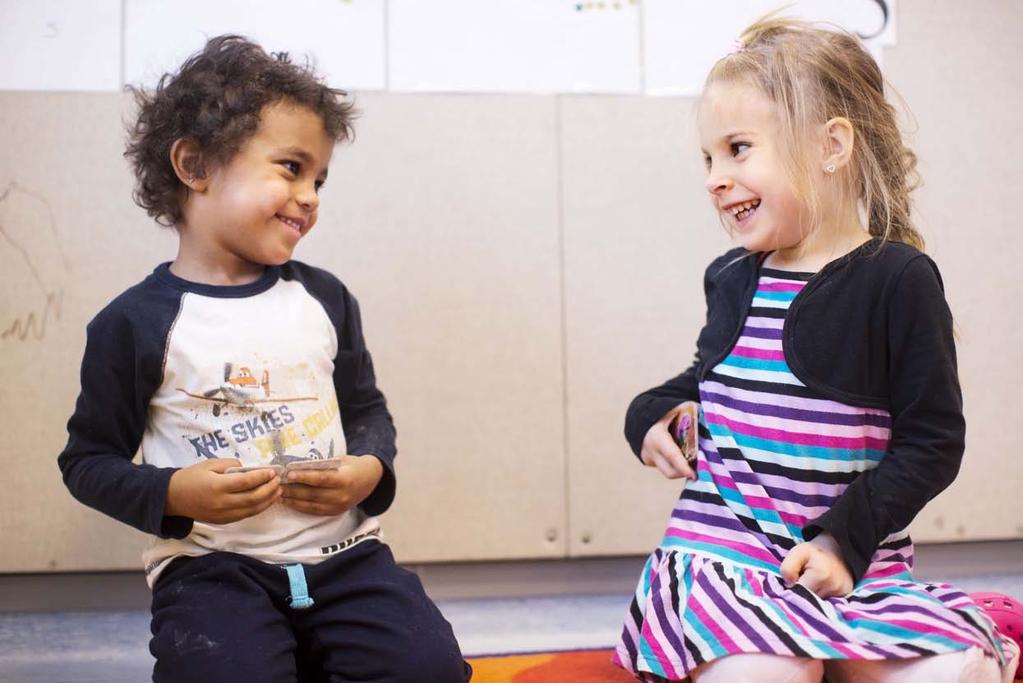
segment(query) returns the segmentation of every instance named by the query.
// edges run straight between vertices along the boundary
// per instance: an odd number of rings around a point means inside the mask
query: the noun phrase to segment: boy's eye
[[[703,154],[703,161],[705,169],[708,173],[711,169],[712,163],[711,158],[708,154]]]
[[[321,190],[325,183],[325,181],[321,180],[317,180],[314,184],[314,188],[317,193]]]
[[[297,176],[299,173],[301,168],[301,164],[296,161],[286,160],[279,163],[286,168],[292,174]]]

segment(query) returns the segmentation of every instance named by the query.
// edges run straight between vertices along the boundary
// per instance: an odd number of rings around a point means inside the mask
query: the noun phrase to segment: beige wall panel
[[[554,97],[496,97],[367,95],[358,99],[365,116],[358,122],[356,144],[338,149],[325,195],[321,222],[298,255],[338,272],[359,298],[381,385],[390,399],[398,430],[398,498],[384,521],[385,531],[402,561],[543,557],[564,555],[564,469],[555,103]]]
[[[640,466],[623,437],[625,407],[636,394],[677,374],[690,365],[705,311],[702,283],[704,270],[711,260],[729,247],[729,240],[711,211],[703,183],[702,162],[695,136],[695,114],[691,99],[565,97],[562,101],[562,150],[565,253],[566,338],[569,465],[570,555],[646,553],[658,542],[682,482],[666,481],[656,470]]]
[[[65,490],[55,461],[66,440],[65,426],[78,391],[78,374],[87,321],[112,297],[147,274],[158,261],[173,258],[174,241],[169,233],[151,223],[131,202],[131,178],[121,154],[124,145],[120,114],[127,99],[118,94],[102,95],[0,92],[0,292],[0,416],[5,492],[0,498],[0,532],[4,549],[0,556],[0,571],[137,567],[144,536],[78,504]]]
[[[959,362],[967,418],[967,448],[962,470],[955,483],[924,510],[912,527],[916,540],[970,540],[1023,537],[1023,508],[1018,504],[1023,478],[1020,438],[1013,426],[1020,424],[1019,394],[1023,381],[1023,325],[1019,313],[1023,290],[1020,261],[1023,245],[1020,214],[1014,209],[1023,183],[1023,166],[1015,144],[1023,103],[1019,30],[1023,23],[1023,4],[999,0],[962,4],[944,0],[940,4],[918,0],[898,3],[899,45],[887,53],[887,75],[908,103],[919,129],[910,142],[919,155],[923,187],[916,193],[919,225],[942,272],[951,307],[957,323]]]

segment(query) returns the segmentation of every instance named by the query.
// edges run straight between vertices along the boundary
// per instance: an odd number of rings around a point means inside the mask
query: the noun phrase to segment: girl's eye
[[[281,165],[285,167],[290,173],[297,176],[299,174],[301,167],[300,163],[296,161],[287,160],[281,162]]]
[[[750,143],[741,142],[733,142],[730,146],[733,156],[737,156],[751,147]]]
[[[317,180],[314,184],[314,188],[317,193],[321,190],[325,183],[325,181],[321,180]]]
[[[703,161],[705,169],[708,173],[711,169],[712,162],[710,155],[703,155]]]

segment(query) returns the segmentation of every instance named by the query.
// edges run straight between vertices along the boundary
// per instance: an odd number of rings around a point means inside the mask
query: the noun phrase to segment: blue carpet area
[[[142,611],[112,612],[0,613],[0,683],[137,683],[150,680],[152,660],[148,652],[149,614]],[[466,655],[474,655],[563,649],[609,647],[614,643],[631,597],[627,594],[554,598],[535,598],[439,601],[438,605],[451,623]],[[954,584],[967,591],[999,591],[1023,600],[1023,575],[957,578]]]

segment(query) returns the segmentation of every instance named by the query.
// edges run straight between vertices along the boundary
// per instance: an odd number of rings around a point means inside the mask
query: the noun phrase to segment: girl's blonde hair
[[[843,31],[823,29],[802,21],[767,16],[746,29],[741,36],[739,49],[715,63],[707,79],[707,87],[716,81],[749,82],[776,104],[781,125],[786,166],[795,189],[808,208],[813,226],[821,225],[822,206],[808,159],[818,158],[817,137],[808,133],[835,117],[847,118],[855,130],[849,180],[842,188],[848,199],[864,211],[871,236],[907,243],[923,250],[925,242],[912,223],[910,193],[919,184],[916,155],[904,145],[894,108],[885,98],[885,83],[878,65],[855,36]]]

